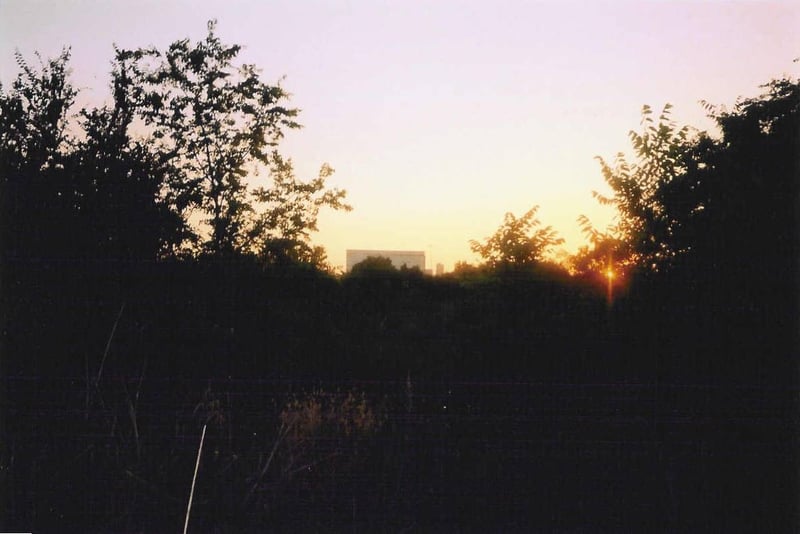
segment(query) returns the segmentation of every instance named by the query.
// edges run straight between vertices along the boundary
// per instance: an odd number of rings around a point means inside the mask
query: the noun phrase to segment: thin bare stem
[[[300,467],[295,468],[288,472],[290,476],[316,466],[339,455],[339,452],[333,452],[320,459],[306,464]]]
[[[266,474],[276,453],[278,448],[281,443],[289,433],[295,421],[294,420],[287,424],[282,423],[275,441],[269,456],[264,466],[250,489],[244,499],[243,503],[245,506]]]
[[[88,421],[89,415],[89,407],[91,400],[92,383],[91,382],[89,372],[88,352],[84,352],[85,382],[86,386],[85,399],[85,413],[84,415],[85,421]]]
[[[129,413],[132,423],[134,432],[136,448],[137,461],[141,461],[141,445],[138,428],[136,412],[137,413],[138,402],[147,365],[147,355],[145,354],[144,360],[137,387],[133,401],[132,402],[128,395],[127,386],[125,386],[126,397],[129,405]]]
[[[135,442],[137,462],[141,460],[141,451],[137,419],[136,410],[136,406],[130,397],[128,390],[127,385],[123,383],[123,387],[128,405],[128,412],[132,427]]]
[[[96,386],[98,384],[101,378],[107,356],[109,352],[112,341],[119,322],[125,307],[125,301],[121,306],[111,332],[107,341],[107,342],[95,382]]]
[[[188,526],[191,508],[197,475],[199,468],[203,445],[206,432],[207,425],[204,425],[203,427],[194,473],[186,514],[184,527],[183,534],[186,534],[188,530]]]

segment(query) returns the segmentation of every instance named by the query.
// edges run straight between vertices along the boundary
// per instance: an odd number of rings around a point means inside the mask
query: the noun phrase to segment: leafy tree
[[[70,50],[65,48],[58,57],[45,61],[37,54],[40,66],[38,71],[30,66],[18,51],[15,56],[20,71],[9,92],[4,91],[0,84],[0,145],[4,170],[20,169],[26,166],[39,171],[46,166],[55,167],[68,144],[67,125],[70,111],[78,91],[68,82]]]
[[[630,263],[660,275],[642,279],[637,292],[643,303],[658,301],[666,312],[653,320],[675,322],[679,314],[684,319],[674,324],[675,332],[691,338],[686,332],[726,341],[729,353],[740,355],[728,362],[752,366],[750,370],[786,369],[788,348],[797,344],[797,331],[791,317],[796,317],[800,250],[798,235],[800,184],[800,82],[786,78],[768,83],[759,97],[740,99],[730,111],[706,105],[711,117],[715,119],[722,135],[717,139],[705,134],[689,137],[668,124],[646,129],[644,134],[632,134],[639,159],[631,167],[623,160],[614,168],[604,165],[605,176],[615,195],[601,198],[619,208],[618,225],[607,232],[592,232],[594,240],[581,259],[602,268],[606,251],[617,253],[629,250]],[[733,324],[747,328],[730,329]]]
[[[112,74],[113,104],[94,109],[84,109],[70,125],[77,134],[70,137],[67,125],[77,91],[68,83],[69,50],[34,69],[18,53],[17,60],[21,71],[9,92],[0,87],[0,179],[3,189],[3,242],[9,257],[106,257],[150,259],[200,250],[217,256],[256,251],[271,262],[302,261],[322,266],[326,261],[324,248],[310,246],[310,233],[317,230],[317,217],[321,206],[349,210],[343,190],[326,189],[325,181],[334,171],[325,164],[316,179],[306,182],[295,179],[290,160],[284,161],[274,149],[285,128],[300,127],[293,120],[298,111],[281,105],[288,96],[280,87],[263,84],[254,65],[232,65],[241,47],[223,45],[214,33],[215,23],[209,22],[208,35],[202,42],[176,41],[163,53],[155,49],[115,50]],[[272,186],[250,190],[245,177],[265,165],[271,169]],[[133,138],[131,127],[145,124],[147,137]],[[194,213],[206,215],[199,228]]]
[[[81,124],[85,133],[84,139],[77,143],[70,159],[77,190],[80,196],[79,209],[83,239],[87,242],[86,255],[92,255],[91,248],[99,255],[123,258],[155,259],[167,255],[174,255],[191,235],[187,222],[167,192],[167,186],[175,173],[168,160],[143,141],[130,137],[130,129],[135,116],[138,94],[129,74],[129,64],[124,54],[118,54],[112,72],[113,106],[81,111]]]
[[[704,133],[690,137],[688,127],[678,129],[669,119],[667,106],[655,125],[648,107],[643,110],[643,133],[629,133],[638,160],[632,165],[620,154],[613,168],[600,158],[604,177],[613,191],[613,196],[594,195],[603,203],[615,206],[618,211],[617,224],[599,233],[584,216],[579,219],[597,255],[610,250],[618,257],[628,254],[629,262],[655,270],[690,262],[696,269],[699,259],[716,269],[716,274],[754,264],[744,258],[759,258],[759,271],[767,264],[783,264],[783,258],[796,256],[797,203],[800,174],[797,152],[800,133],[800,86],[796,80],[782,79],[765,84],[766,92],[758,97],[740,100],[731,112],[703,103],[720,129],[721,138],[715,139]]]
[[[244,177],[259,166],[272,162],[273,148],[281,137],[285,128],[299,128],[294,119],[298,111],[281,105],[289,96],[279,85],[269,85],[261,81],[256,66],[246,64],[236,67],[233,62],[242,48],[237,45],[225,46],[214,33],[216,21],[208,23],[208,34],[204,40],[193,44],[187,39],[176,41],[163,53],[155,49],[143,49],[133,52],[122,52],[138,58],[138,79],[142,92],[142,115],[165,154],[169,154],[183,175],[180,183],[174,184],[175,192],[185,198],[189,208],[198,210],[206,216],[205,222],[210,226],[210,233],[203,242],[203,251],[223,255],[243,250],[246,242],[248,218],[253,209]]]
[[[310,234],[318,230],[317,223],[320,208],[327,207],[336,210],[350,211],[352,207],[344,202],[345,191],[337,189],[326,189],[326,179],[332,175],[334,171],[328,164],[323,165],[316,179],[304,182],[296,178],[291,160],[283,158],[275,151],[271,157],[271,187],[256,188],[253,192],[257,207],[261,208],[255,217],[250,232],[250,245],[260,257],[271,263],[301,262],[323,266],[327,260],[323,247],[315,247],[310,244]]]
[[[477,274],[480,272],[480,268],[469,263],[465,261],[456,261],[452,273],[459,276],[464,275]]]
[[[474,265],[465,261],[457,261],[454,265],[452,272],[445,274],[444,278],[454,280],[464,285],[468,285],[484,281],[488,281],[491,277],[491,269],[485,265]]]
[[[798,234],[800,186],[800,81],[781,78],[762,87],[766,91],[758,97],[739,100],[731,111],[706,105],[723,134],[720,140],[704,138],[695,146],[685,173],[665,186],[661,192],[662,204],[672,211],[685,214],[678,234],[692,249],[686,264],[696,273],[714,272],[715,284],[724,282],[736,287],[736,296],[752,290],[754,300],[764,299],[765,291],[783,299],[796,293],[783,285],[797,283]]]
[[[693,198],[695,221],[701,228],[709,227],[715,230],[730,229],[726,243],[733,250],[751,247],[752,252],[778,258],[797,257],[789,252],[797,249],[798,189],[800,185],[800,80],[782,79],[773,81],[762,87],[767,91],[758,97],[740,100],[731,112],[714,108],[711,116],[717,120],[723,138],[714,146],[710,146],[698,156],[703,160],[686,179],[685,183],[675,184],[678,191],[670,191],[672,203],[676,201],[682,189],[700,190],[700,194]]]
[[[613,192],[609,197],[594,191],[593,195],[601,204],[612,206],[617,210],[617,217],[614,224],[604,232],[595,231],[588,219],[583,216],[578,220],[593,246],[584,256],[595,256],[594,261],[603,254],[613,253],[623,265],[634,265],[657,270],[685,251],[683,247],[677,246],[673,236],[680,221],[675,218],[676,213],[668,209],[663,200],[662,192],[665,187],[685,172],[687,157],[693,145],[689,137],[690,131],[686,126],[679,128],[670,118],[671,105],[666,104],[655,122],[651,108],[645,104],[642,110],[642,132],[630,131],[629,135],[636,159],[631,163],[623,153],[618,153],[612,165],[598,155],[604,179]]]
[[[71,145],[67,127],[71,109],[77,92],[68,81],[70,49],[64,49],[58,57],[45,61],[37,55],[40,68],[31,67],[18,52],[16,58],[20,71],[8,92],[0,85],[0,173],[2,212],[2,240],[5,258],[43,258],[59,254],[69,241],[68,226],[73,211],[74,191],[64,172],[64,161]]]
[[[579,247],[577,252],[567,257],[562,263],[571,274],[582,277],[595,278],[602,278],[605,283],[610,275],[615,278],[624,277],[625,273],[636,267],[636,258],[630,244],[619,237],[619,231],[616,224],[609,225],[604,231],[598,230],[586,215],[580,215],[578,219],[579,226],[589,244]]]
[[[518,219],[510,212],[505,214],[504,221],[499,229],[483,243],[474,240],[470,241],[471,250],[479,255],[487,263],[493,267],[507,266],[516,267],[531,265],[541,262],[550,248],[564,242],[550,226],[540,227],[541,223],[536,216],[539,206],[535,206]]]
[[[71,111],[77,91],[69,83],[69,51],[65,49],[57,58],[41,62],[37,71],[17,55],[20,72],[10,92],[0,95],[1,114],[0,149],[2,156],[4,239],[7,254],[13,258],[43,259],[62,258],[88,259],[97,258],[155,259],[183,240],[187,225],[163,194],[172,169],[148,144],[131,140],[129,129],[134,119],[136,93],[124,61],[117,57],[112,71],[113,105],[95,109],[84,109],[70,124]]]
[[[370,256],[353,266],[350,273],[350,277],[368,277],[394,275],[399,273],[398,269],[393,265],[390,258],[379,256]]]

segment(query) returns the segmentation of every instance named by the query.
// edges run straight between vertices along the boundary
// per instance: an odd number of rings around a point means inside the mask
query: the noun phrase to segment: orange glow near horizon
[[[627,131],[639,129],[641,105],[673,104],[673,120],[715,133],[715,127],[698,100],[724,105],[760,93],[759,86],[774,77],[796,72],[798,2],[729,2],[722,11],[715,2],[618,2],[576,4],[552,1],[507,3],[502,8],[476,0],[433,2],[295,2],[245,3],[198,0],[188,10],[184,1],[145,2],[135,0],[48,2],[0,1],[0,83],[9,87],[18,71],[14,49],[32,61],[35,51],[52,58],[66,45],[71,46],[72,83],[79,88],[78,106],[92,107],[110,103],[109,70],[114,44],[127,49],[151,46],[163,49],[178,39],[202,40],[209,19],[218,19],[217,33],[223,43],[244,46],[235,63],[256,64],[268,84],[286,75],[282,85],[292,96],[288,106],[300,108],[301,130],[286,131],[279,152],[293,160],[298,178],[314,178],[324,161],[337,170],[328,185],[347,190],[352,213],[321,211],[313,243],[325,247],[332,266],[346,266],[346,249],[425,250],[429,269],[441,262],[449,272],[457,261],[476,261],[468,242],[493,233],[505,212],[521,213],[538,204],[543,225],[550,225],[566,240],[560,252],[570,255],[586,242],[575,218],[584,213],[600,229],[613,220],[613,209],[599,205],[590,192],[608,190],[595,158],[631,150]],[[620,261],[611,275],[617,288],[626,277]],[[268,178],[264,172],[250,184],[259,185]],[[601,264],[597,266],[597,276],[609,280]]]

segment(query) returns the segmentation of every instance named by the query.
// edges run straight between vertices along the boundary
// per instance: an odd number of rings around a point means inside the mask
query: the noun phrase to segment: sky
[[[6,86],[16,76],[15,49],[27,58],[56,56],[63,46],[72,46],[72,81],[80,90],[79,105],[92,106],[107,102],[112,45],[131,48],[153,45],[163,49],[180,38],[203,39],[209,19],[218,19],[217,33],[224,43],[243,45],[239,60],[260,66],[264,82],[281,84],[292,95],[291,104],[301,109],[302,129],[288,132],[279,150],[292,159],[299,177],[312,179],[325,161],[336,170],[328,185],[346,189],[353,212],[322,212],[314,242],[326,247],[331,265],[344,266],[346,249],[425,250],[429,269],[442,262],[449,271],[457,260],[476,262],[468,240],[486,238],[498,228],[506,211],[520,215],[538,204],[541,223],[553,226],[565,240],[565,250],[573,251],[584,242],[575,219],[583,213],[602,228],[613,214],[592,199],[592,190],[607,191],[595,155],[611,159],[619,151],[631,153],[627,133],[638,128],[644,103],[659,111],[666,102],[673,105],[672,119],[704,130],[713,128],[698,100],[732,107],[739,96],[754,97],[769,79],[800,74],[800,2],[645,1],[327,0],[225,0],[0,0],[0,81]]]

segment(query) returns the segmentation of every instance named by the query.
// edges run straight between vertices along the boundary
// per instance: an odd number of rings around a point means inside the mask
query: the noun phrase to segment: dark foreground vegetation
[[[494,280],[472,286],[415,275],[340,281],[309,271],[268,271],[246,264],[178,264],[29,267],[13,276],[23,293],[14,295],[5,348],[4,435],[5,529],[27,528],[36,531],[176,531],[182,526],[202,426],[208,426],[192,513],[195,531],[326,530],[606,530],[790,530],[797,520],[796,421],[797,397],[790,329],[773,322],[769,311],[693,306],[671,293],[622,298],[609,311],[603,295],[575,285],[534,279]]]
[[[519,219],[510,215],[496,235],[472,246],[486,262],[436,279],[373,259],[347,275],[334,276],[324,266],[324,252],[308,244],[319,207],[344,208],[344,192],[325,189],[326,169],[312,183],[295,180],[289,163],[266,149],[291,122],[292,110],[272,107],[283,94],[243,72],[242,92],[260,87],[239,118],[250,116],[262,137],[237,137],[216,104],[186,116],[179,111],[200,105],[180,68],[219,89],[219,78],[202,72],[214,50],[223,64],[236,56],[210,36],[204,49],[179,41],[170,50],[177,69],[161,71],[154,51],[116,51],[114,106],[81,114],[86,137],[66,139],[66,55],[35,70],[24,64],[17,85],[2,94],[2,422],[0,446],[1,530],[45,532],[176,532],[183,528],[201,432],[206,428],[189,525],[194,532],[401,531],[795,531],[800,523],[798,504],[798,191],[800,88],[795,80],[774,81],[755,99],[743,101],[731,112],[712,111],[723,132],[718,140],[673,128],[665,113],[656,123],[645,109],[642,134],[631,134],[637,162],[600,163],[614,195],[600,199],[619,208],[619,224],[598,232],[583,218],[590,244],[572,259],[568,270],[543,261],[545,250],[559,240],[550,227],[536,230],[535,209]],[[270,167],[275,188],[252,192],[240,180],[253,158]],[[193,152],[213,146],[201,133],[216,128],[218,159],[195,167]],[[132,138],[129,125],[135,117],[151,126],[152,144]],[[190,223],[189,211],[206,217],[203,227]]]

